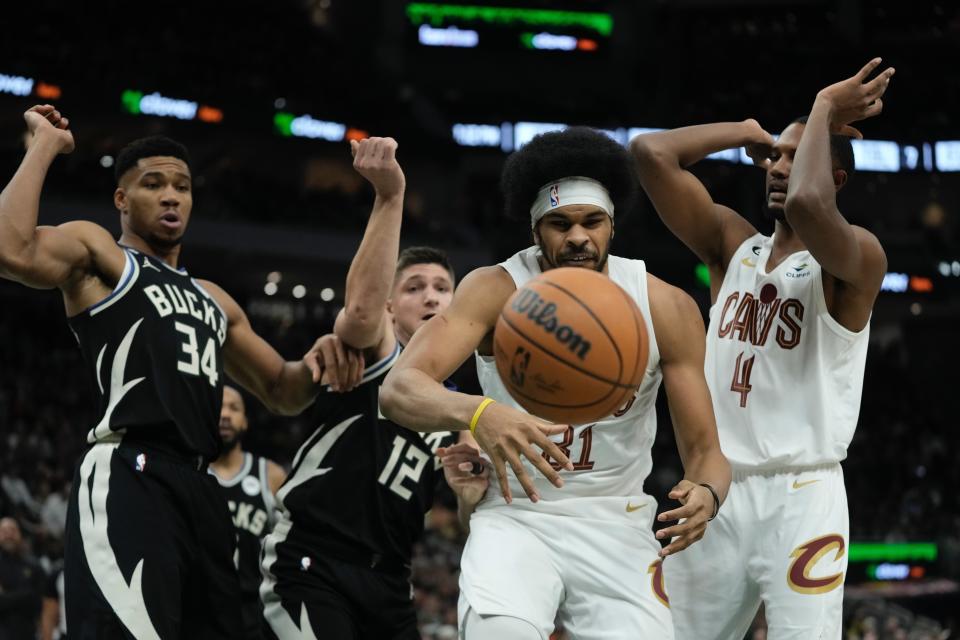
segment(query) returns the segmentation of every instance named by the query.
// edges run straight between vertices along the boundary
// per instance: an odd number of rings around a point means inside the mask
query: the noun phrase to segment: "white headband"
[[[607,189],[599,182],[590,178],[579,176],[571,176],[549,183],[540,189],[531,208],[531,226],[534,227],[540,219],[558,207],[568,205],[594,205],[602,209],[613,219],[614,215],[614,206]]]

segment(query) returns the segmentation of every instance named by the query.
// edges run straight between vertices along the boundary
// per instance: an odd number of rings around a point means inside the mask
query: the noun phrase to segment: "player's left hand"
[[[358,141],[354,139],[350,141],[354,161],[353,165],[356,171],[371,183],[380,198],[391,198],[403,195],[405,188],[405,176],[395,156],[398,145],[394,138],[382,138],[374,137]]]
[[[832,133],[862,139],[862,133],[850,124],[877,115],[882,111],[883,104],[882,98],[895,71],[891,66],[867,82],[868,77],[880,64],[882,59],[878,57],[867,63],[856,75],[822,89],[817,96],[817,100],[827,102],[830,109],[830,125]]]
[[[662,513],[657,518],[660,523],[679,519],[678,524],[659,530],[656,535],[657,539],[675,538],[659,552],[662,558],[680,551],[701,539],[705,532],[708,521],[714,513],[714,499],[712,494],[707,488],[687,480],[682,480],[669,492],[668,497],[679,501],[682,506],[676,509]]]
[[[319,383],[326,372],[327,382],[334,392],[346,392],[351,390],[359,384],[364,372],[364,361],[363,354],[359,351],[343,344],[339,337],[332,333],[320,337],[302,359],[311,372],[313,383]]]

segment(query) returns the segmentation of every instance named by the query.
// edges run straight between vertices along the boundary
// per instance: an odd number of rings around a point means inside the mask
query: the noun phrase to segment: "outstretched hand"
[[[883,60],[878,57],[867,63],[856,75],[822,89],[817,96],[817,100],[828,102],[830,111],[830,125],[832,133],[862,139],[862,133],[851,125],[851,123],[875,116],[882,112],[883,104],[882,98],[895,72],[895,68],[889,67],[868,82],[868,78]]]
[[[60,145],[59,152],[67,154],[74,150],[75,144],[72,132],[68,130],[69,120],[65,117],[52,105],[36,105],[25,112],[24,117],[28,130],[35,140],[38,136],[50,135],[54,137]]]
[[[534,502],[540,500],[533,481],[521,462],[521,455],[531,462],[555,487],[563,487],[563,482],[558,472],[550,463],[544,453],[561,467],[571,471],[573,467],[568,458],[548,436],[563,434],[568,425],[555,425],[503,404],[493,403],[481,416],[474,433],[476,441],[488,455],[495,470],[502,494],[507,503],[512,502],[512,493],[509,486],[506,465],[509,464],[528,497]]]

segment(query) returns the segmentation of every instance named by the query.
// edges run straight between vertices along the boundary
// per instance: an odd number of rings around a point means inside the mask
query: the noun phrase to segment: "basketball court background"
[[[194,158],[195,208],[181,261],[192,273],[218,282],[242,303],[258,330],[287,357],[299,356],[318,334],[329,329],[342,300],[344,275],[361,236],[373,195],[350,167],[348,139],[369,134],[395,136],[408,184],[402,244],[432,244],[448,249],[459,273],[506,257],[529,242],[528,225],[502,219],[497,180],[505,155],[540,132],[572,123],[600,127],[624,143],[638,130],[753,117],[774,134],[809,109],[819,88],[851,75],[874,54],[897,69],[881,116],[864,123],[856,151],[858,170],[840,196],[840,208],[850,220],[874,230],[887,251],[890,269],[874,313],[860,425],[844,466],[851,512],[851,548],[847,590],[850,637],[937,637],[948,628],[956,635],[960,547],[958,380],[960,297],[960,72],[960,11],[953,2],[867,2],[863,0],[606,2],[433,2],[330,0],[140,5],[103,2],[91,7],[43,0],[4,6],[0,44],[0,181],[7,182],[23,154],[21,113],[34,103],[54,103],[70,118],[78,150],[56,162],[47,180],[41,211],[42,224],[84,217],[120,229],[112,203],[114,154],[130,139],[161,132],[186,142]],[[18,517],[36,557],[53,563],[61,552],[57,505],[81,450],[93,408],[58,295],[0,281],[0,514]],[[452,512],[439,508],[417,562],[418,601],[424,638],[449,638],[456,621],[456,565],[462,541]],[[651,271],[709,304],[705,270],[667,230],[643,198],[634,212],[618,218],[614,253],[646,259]],[[763,174],[735,150],[695,167],[716,198],[761,225]],[[307,424],[301,419],[276,418],[252,406],[249,448],[288,463]],[[662,411],[649,491],[662,494],[678,477],[679,465],[666,411]]]

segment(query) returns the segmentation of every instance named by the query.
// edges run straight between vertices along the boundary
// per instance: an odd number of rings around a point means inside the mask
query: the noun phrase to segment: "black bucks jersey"
[[[435,486],[443,479],[442,465],[435,455],[436,448],[454,445],[457,436],[450,432],[419,433],[387,421],[379,412],[379,392],[381,384],[400,353],[399,345],[392,355],[368,367],[360,384],[348,393],[322,393],[317,402],[314,415],[318,427],[297,452],[290,475],[277,494],[282,519],[266,548],[265,564],[269,567],[273,548],[288,541],[299,548],[313,549],[339,558],[397,567],[409,564],[413,544],[424,530],[424,514],[432,507]]]
[[[222,366],[221,349],[226,338],[227,322],[225,313],[208,293],[184,271],[173,269],[162,261],[124,247],[127,263],[117,286],[107,298],[68,320],[80,346],[97,393],[99,422],[88,433],[88,442],[110,441],[125,437],[187,455],[199,455],[209,460],[219,455],[220,439],[217,428],[222,398]]]
[[[262,606],[259,596],[259,589],[261,580],[260,563],[261,540],[270,532],[275,520],[276,504],[267,479],[267,459],[246,452],[241,469],[233,478],[225,480],[210,471],[217,478],[228,505],[237,535],[237,566],[244,606],[245,626],[249,629],[259,629],[261,625]]]

